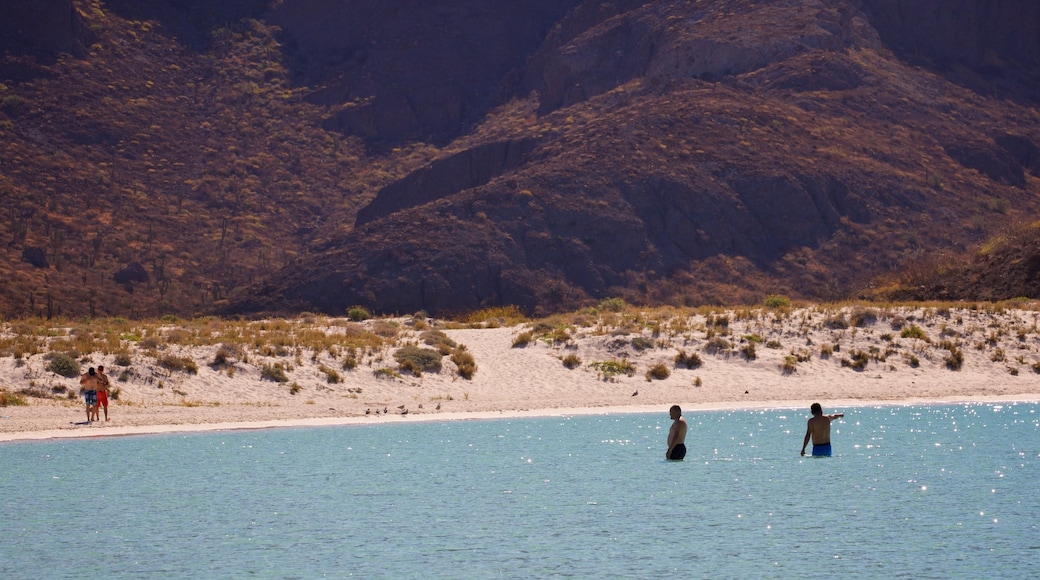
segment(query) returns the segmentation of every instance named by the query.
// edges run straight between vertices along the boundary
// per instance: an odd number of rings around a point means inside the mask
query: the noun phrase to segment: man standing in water
[[[807,421],[807,430],[803,442],[803,446],[801,450],[801,456],[804,456],[806,447],[811,439],[813,443],[812,456],[826,456],[828,457],[832,455],[830,440],[830,425],[832,420],[844,417],[843,413],[832,415],[824,415],[820,403],[813,403],[811,406],[812,417]]]
[[[687,432],[687,422],[682,416],[681,408],[677,405],[673,405],[670,409],[670,416],[673,422],[669,432],[667,441],[668,445],[668,449],[666,453],[666,459],[671,460],[681,460],[685,457],[686,451],[684,443]]]

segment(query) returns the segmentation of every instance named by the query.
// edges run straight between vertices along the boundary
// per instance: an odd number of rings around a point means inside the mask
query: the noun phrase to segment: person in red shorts
[[[110,385],[110,379],[104,372],[104,366],[100,364],[97,368],[97,398],[98,406],[104,410],[105,420],[109,422],[108,405],[109,401],[108,397],[108,393]],[[98,414],[95,410],[96,417]]]

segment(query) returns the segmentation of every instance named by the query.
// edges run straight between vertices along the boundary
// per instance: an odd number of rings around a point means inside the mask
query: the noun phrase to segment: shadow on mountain
[[[214,31],[223,28],[232,29],[242,18],[262,18],[267,11],[270,0],[151,0],[144,2],[137,0],[105,0],[105,9],[129,20],[152,21],[159,22],[170,35],[178,38],[181,42],[197,49],[203,49],[209,46]]]

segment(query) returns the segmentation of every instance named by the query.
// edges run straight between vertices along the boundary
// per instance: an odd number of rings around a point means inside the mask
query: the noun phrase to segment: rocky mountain
[[[15,314],[41,310],[98,314],[341,312],[355,304],[379,311],[449,313],[508,303],[543,313],[618,295],[629,300],[692,304],[758,301],[769,292],[813,299],[836,299],[859,294],[925,258],[964,256],[1017,221],[1033,222],[1040,206],[1040,6],[1015,1],[749,0],[628,2],[454,0],[446,2],[297,0],[209,3],[198,0],[167,0],[150,3],[47,0],[37,12],[0,7],[7,31],[0,73],[0,127],[5,137],[0,189],[9,200],[3,311]]]

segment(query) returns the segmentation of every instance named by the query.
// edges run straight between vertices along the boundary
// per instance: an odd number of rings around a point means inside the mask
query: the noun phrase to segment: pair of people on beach
[[[805,456],[805,449],[811,439],[813,443],[812,456],[831,456],[832,452],[830,441],[830,424],[834,419],[842,418],[845,414],[824,415],[820,403],[812,403],[811,408],[812,417],[807,421],[807,428],[801,451],[801,456]],[[673,405],[670,409],[670,416],[673,422],[668,434],[666,460],[681,460],[685,457],[686,449],[684,444],[687,431],[687,422],[682,416],[681,406]]]
[[[109,377],[104,374],[104,366],[100,365],[96,368],[90,367],[87,373],[79,377],[86,404],[87,422],[100,421],[99,412],[103,408],[106,422],[109,420],[108,409],[108,392],[110,384]]]

